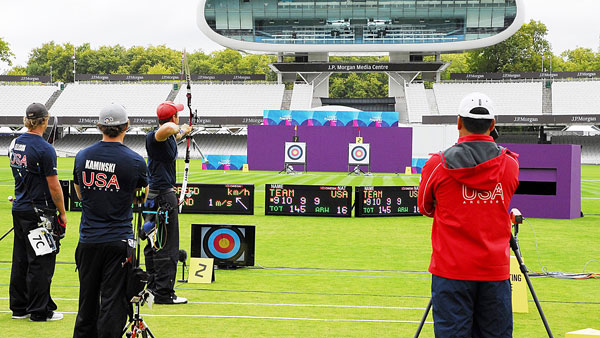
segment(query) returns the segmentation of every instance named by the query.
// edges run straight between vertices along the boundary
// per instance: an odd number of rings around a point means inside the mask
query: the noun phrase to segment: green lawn
[[[419,177],[389,174],[366,177],[347,176],[343,173],[310,173],[302,175],[279,175],[273,172],[250,172],[197,171],[200,162],[192,162],[190,182],[203,183],[253,183],[256,189],[255,216],[180,215],[181,248],[190,250],[190,223],[256,224],[256,268],[217,270],[214,284],[177,284],[177,293],[191,300],[188,305],[142,307],[144,318],[157,337],[224,337],[289,336],[412,337],[429,299],[430,275],[426,273],[431,252],[430,241],[431,219],[424,217],[370,218],[287,217],[264,215],[264,184],[389,185],[416,185]],[[600,166],[582,166],[582,208],[586,217],[573,220],[528,219],[521,228],[519,238],[525,260],[531,270],[538,272],[583,272],[600,272],[600,215],[600,180]],[[66,319],[58,322],[38,323],[11,319],[8,304],[8,288],[13,235],[7,236],[0,244],[0,337],[71,337],[77,308],[78,282],[74,259],[80,213],[70,211],[67,238],[63,240],[52,288],[52,294]],[[566,332],[591,327],[600,330],[600,281],[596,279],[580,280],[533,277],[534,286],[555,337],[564,337]],[[529,314],[514,314],[514,337],[544,337],[545,330],[530,296]],[[0,168],[0,196],[13,195],[13,182],[7,165]],[[2,234],[11,227],[10,205],[5,196],[0,201],[0,230]],[[59,159],[59,178],[71,178],[73,159]],[[431,314],[421,336],[433,337]],[[183,164],[179,162],[177,171],[182,172]]]

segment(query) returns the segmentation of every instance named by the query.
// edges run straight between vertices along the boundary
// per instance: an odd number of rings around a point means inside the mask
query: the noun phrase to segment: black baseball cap
[[[27,107],[26,112],[26,117],[30,119],[36,118],[40,118],[49,116],[48,110],[46,108],[44,104],[38,103],[32,103]]]

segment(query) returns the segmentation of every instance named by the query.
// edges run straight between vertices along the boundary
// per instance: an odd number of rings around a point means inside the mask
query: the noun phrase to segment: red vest
[[[510,249],[509,245],[511,226],[508,211],[510,201],[518,185],[519,167],[516,154],[501,147],[500,155],[471,167],[451,169],[447,167],[447,160],[442,152],[435,154],[428,160],[423,168],[419,187],[418,206],[422,214],[434,218],[432,232],[432,254],[429,269],[431,273],[445,278],[461,280],[490,281],[504,280],[509,278],[510,262]],[[483,135],[471,135],[459,138],[456,148],[462,142],[480,141],[471,144],[476,146],[485,142],[494,142],[491,137]]]

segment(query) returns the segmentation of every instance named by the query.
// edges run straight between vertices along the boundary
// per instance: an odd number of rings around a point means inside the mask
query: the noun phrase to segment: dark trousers
[[[156,302],[168,302],[175,294],[174,287],[176,278],[178,257],[179,255],[179,237],[178,214],[178,201],[174,191],[159,195],[154,199],[159,208],[168,209],[168,221],[163,232],[157,229],[162,236],[162,248],[156,252],[148,242],[144,249],[146,270],[150,276],[148,287],[154,293]]]
[[[468,281],[448,279],[434,275],[432,275],[432,300],[435,336],[444,338],[461,337],[467,338],[492,337],[512,337],[513,322],[512,315],[511,284],[509,280],[497,281]]]
[[[13,211],[14,240],[13,247],[12,265],[9,290],[10,302],[10,308],[14,315],[25,315],[29,313],[34,319],[42,319],[47,317],[49,313],[57,309],[57,307],[50,295],[50,288],[55,268],[56,254],[52,253],[37,257],[28,239],[29,231],[38,227],[38,218],[33,210],[26,212]]]
[[[79,307],[74,330],[74,337],[121,337],[123,329],[126,323],[129,307],[129,303],[126,297],[126,288],[127,266],[123,267],[122,263],[127,259],[127,243],[122,241],[103,243],[79,243],[75,253],[75,258],[80,280]]]

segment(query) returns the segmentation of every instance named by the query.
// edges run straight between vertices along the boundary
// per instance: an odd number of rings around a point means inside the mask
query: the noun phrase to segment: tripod
[[[140,281],[143,282],[143,288],[141,292],[130,300],[133,305],[134,310],[129,322],[124,326],[123,333],[126,337],[135,338],[141,337],[144,338],[150,337],[155,338],[147,324],[140,315],[140,308],[146,301],[147,297],[152,297],[150,292],[144,288],[147,281]],[[134,274],[140,271],[139,267],[140,255],[140,232],[142,231],[143,213],[143,194],[139,191],[136,197],[136,224],[134,234],[136,242],[136,254],[131,263],[133,266]],[[127,332],[130,326],[131,331]]]
[[[514,230],[514,236],[511,232],[510,246],[519,264],[520,269],[526,281],[531,294],[546,330],[549,338],[553,338],[553,335],[536,294],[528,274],[528,270],[523,261],[518,243],[517,235],[519,230],[519,224],[523,222],[523,217],[518,209],[512,209],[510,214],[511,218],[512,226]],[[415,338],[419,337],[421,331],[432,305],[432,299],[430,299],[415,335]]]
[[[294,169],[292,165],[289,163],[285,163],[284,167],[283,169],[279,171],[279,174],[285,173],[288,174],[295,174],[297,173]]]

